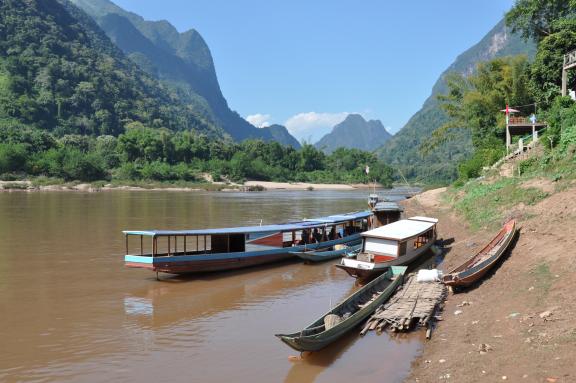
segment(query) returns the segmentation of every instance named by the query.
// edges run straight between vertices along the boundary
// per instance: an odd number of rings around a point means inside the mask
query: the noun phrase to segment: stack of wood
[[[404,284],[388,302],[379,307],[366,324],[360,333],[362,335],[371,330],[375,330],[379,333],[386,329],[387,327],[393,331],[407,331],[417,326],[427,327],[427,338],[431,337],[432,324],[441,308],[441,306],[446,298],[447,292],[446,286],[440,282],[417,282],[416,274],[411,274]]]

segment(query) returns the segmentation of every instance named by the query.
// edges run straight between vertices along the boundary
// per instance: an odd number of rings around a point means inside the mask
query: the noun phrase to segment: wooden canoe
[[[515,235],[516,231],[516,224],[515,220],[509,220],[493,239],[480,251],[461,265],[455,268],[443,277],[443,281],[447,286],[462,287],[469,286],[483,277],[495,264],[507,250]]]
[[[327,346],[361,323],[392,295],[397,288],[402,283],[407,267],[399,266],[389,268],[386,272],[348,297],[331,310],[302,330],[291,334],[277,334],[276,336],[289,346],[298,351],[317,351]]]
[[[339,258],[343,256],[351,256],[358,252],[361,248],[361,244],[356,244],[358,245],[351,246],[336,250],[330,250],[318,251],[314,250],[310,251],[292,252],[290,253],[310,262],[321,262],[326,261],[332,259]]]

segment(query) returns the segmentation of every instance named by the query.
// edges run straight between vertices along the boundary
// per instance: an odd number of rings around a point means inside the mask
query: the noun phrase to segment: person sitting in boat
[[[329,240],[333,240],[336,239],[336,233],[335,226],[332,226],[332,227],[329,234]]]
[[[301,239],[298,243],[299,245],[303,245],[307,244],[310,236],[308,230],[304,229],[306,230],[303,230],[301,235]]]
[[[314,228],[312,233],[313,241],[314,242],[316,243],[321,242],[322,238],[321,234],[319,233],[317,228]]]

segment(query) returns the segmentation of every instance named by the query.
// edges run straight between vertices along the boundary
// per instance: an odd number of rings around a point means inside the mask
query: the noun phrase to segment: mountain
[[[421,109],[411,117],[407,124],[377,151],[379,157],[387,163],[400,170],[406,177],[415,181],[430,183],[445,183],[455,178],[457,173],[457,164],[469,155],[472,149],[470,140],[466,133],[460,133],[457,139],[442,146],[427,156],[422,156],[419,151],[420,145],[431,136],[432,132],[447,122],[447,117],[440,107],[437,96],[447,91],[447,86],[445,80],[447,74],[451,72],[470,74],[475,70],[477,63],[499,57],[511,55],[526,54],[531,58],[535,56],[536,47],[533,42],[525,42],[519,35],[508,32],[503,19],[478,43],[460,55],[456,59],[441,75],[432,89],[432,93],[424,103]]]
[[[266,140],[275,139],[269,130],[256,128],[230,109],[220,89],[212,57],[209,48],[200,34],[192,29],[180,34],[168,21],[148,21],[136,14],[124,10],[108,0],[70,0],[91,15],[112,41],[146,72],[185,95],[191,103],[195,105],[195,110],[229,133],[236,141],[251,138],[260,138]],[[280,142],[286,144],[291,140]]]
[[[291,146],[295,149],[300,149],[301,147],[300,143],[290,134],[286,127],[278,124],[274,124],[260,129],[267,130],[274,140],[282,144],[287,146]]]
[[[3,0],[0,4],[0,97],[0,119],[18,120],[23,123],[60,134],[72,133],[98,135],[117,135],[123,132],[125,124],[135,121],[151,126],[175,130],[194,129],[208,134],[222,137],[224,132],[192,110],[174,93],[167,89],[140,69],[121,52],[86,14],[68,2],[61,3],[55,0]]]
[[[360,114],[349,114],[345,120],[333,127],[332,131],[320,139],[314,146],[322,150],[327,153],[331,153],[339,147],[354,148],[368,151],[372,151],[381,146],[392,137],[379,120],[374,120],[366,121]]]

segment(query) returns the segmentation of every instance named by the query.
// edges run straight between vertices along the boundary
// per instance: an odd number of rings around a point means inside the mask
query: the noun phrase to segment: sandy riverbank
[[[516,218],[521,228],[518,240],[509,256],[477,286],[461,293],[449,295],[441,321],[435,330],[431,341],[426,342],[422,355],[414,362],[412,372],[406,382],[491,382],[500,381],[523,382],[576,382],[576,326],[573,321],[576,314],[576,261],[574,248],[576,235],[576,187],[552,195],[534,206],[517,206],[504,215]],[[454,242],[450,247],[441,268],[448,271],[479,250],[494,233],[488,230],[471,231],[466,223],[441,199],[445,189],[435,189],[417,196],[406,203],[408,214],[423,213],[439,218],[439,236],[445,239],[453,238]]]
[[[221,191],[225,192],[234,191],[264,191],[268,190],[272,191],[277,190],[299,191],[306,190],[310,191],[319,190],[326,190],[343,191],[361,189],[369,189],[375,186],[372,184],[327,184],[305,183],[272,182],[264,181],[248,181],[242,184],[214,182],[196,187],[183,187],[167,185],[161,187],[153,186],[157,184],[142,186],[118,185],[107,184],[105,185],[95,185],[87,183],[74,184],[76,183],[48,185],[36,185],[31,181],[0,181],[0,191],[61,191],[94,192],[120,190],[139,191],[164,191],[183,192],[206,191]],[[376,184],[377,189],[382,185]]]

